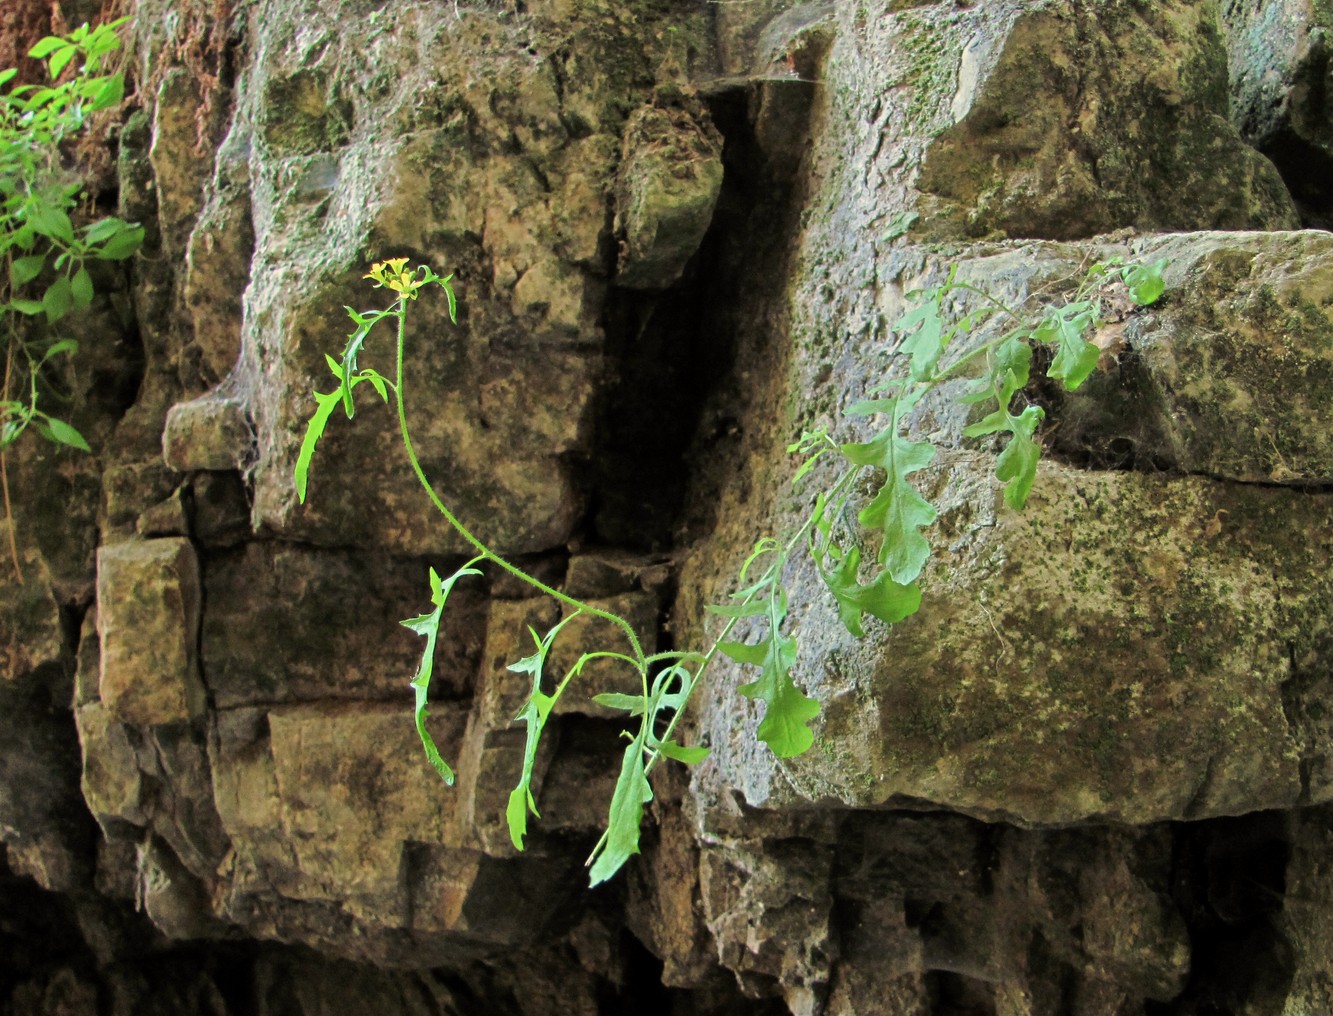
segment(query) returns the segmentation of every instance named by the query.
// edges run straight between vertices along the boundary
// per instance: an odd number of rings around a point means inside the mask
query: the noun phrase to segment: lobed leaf
[[[934,522],[938,513],[906,479],[910,474],[928,466],[935,456],[935,448],[927,442],[912,442],[890,429],[883,432],[867,443],[842,445],[842,453],[854,465],[878,467],[885,471],[886,478],[878,493],[858,516],[863,526],[884,531],[877,561],[887,569],[893,581],[905,586],[913,582],[922,570],[930,552],[929,543],[918,530]]]
[[[1050,310],[1031,335],[1036,342],[1057,347],[1056,355],[1047,373],[1049,377],[1063,381],[1065,388],[1070,391],[1076,390],[1096,368],[1101,352],[1098,346],[1082,337],[1095,320],[1094,306],[1084,300]]]
[[[915,583],[905,585],[895,582],[887,571],[878,572],[869,584],[862,585],[857,578],[862,555],[858,548],[854,548],[836,557],[833,570],[826,570],[820,562],[816,562],[824,581],[837,602],[840,617],[850,634],[858,638],[863,638],[862,615],[867,613],[888,624],[896,623],[915,613],[920,608],[921,592]]]
[[[1041,450],[1032,437],[1037,426],[1044,417],[1044,412],[1040,406],[1028,406],[1021,415],[1008,417],[1012,437],[996,460],[996,475],[1004,484],[1004,499],[1013,510],[1021,510],[1024,506],[1034,483]]]

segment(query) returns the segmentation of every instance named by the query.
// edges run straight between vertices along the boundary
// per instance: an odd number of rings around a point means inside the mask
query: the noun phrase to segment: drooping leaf
[[[535,647],[535,653],[507,667],[511,672],[530,675],[531,688],[527,699],[515,719],[526,724],[525,750],[519,782],[510,793],[506,809],[506,819],[511,839],[517,850],[523,850],[527,813],[539,817],[531,787],[538,748],[544,727],[557,698],[542,691],[541,685],[546,658],[556,638],[564,626],[581,614],[577,611],[565,617],[541,638],[530,628]]]
[[[644,769],[643,755],[645,746],[644,733],[643,728],[625,749],[621,769],[610,805],[606,835],[594,855],[589,874],[589,887],[594,887],[615,875],[628,859],[639,852],[639,839],[644,805],[652,799],[653,794]]]
[[[1093,305],[1083,300],[1050,310],[1033,332],[1033,339],[1043,344],[1055,346],[1057,351],[1048,371],[1048,377],[1063,381],[1065,388],[1070,391],[1076,390],[1096,368],[1101,350],[1094,344],[1083,337],[1095,318]]]
[[[937,512],[907,479],[910,474],[928,466],[935,456],[935,448],[927,442],[913,442],[898,434],[895,426],[884,431],[867,443],[842,445],[842,453],[854,465],[878,467],[886,472],[884,483],[874,498],[858,515],[863,526],[884,531],[878,559],[895,582],[905,586],[914,581],[922,570],[930,552],[929,543],[918,530],[934,522]]]
[[[921,592],[915,583],[904,585],[895,582],[887,571],[879,571],[870,583],[862,585],[857,578],[862,555],[858,548],[853,547],[840,556],[831,570],[826,570],[820,563],[819,571],[837,603],[840,617],[850,633],[857,638],[863,637],[862,614],[867,613],[888,624],[893,624],[915,613],[920,608]]]
[[[50,438],[56,442],[70,446],[85,452],[90,452],[91,448],[78,430],[68,423],[53,417],[46,417],[44,430]]]
[[[341,391],[330,393],[314,393],[317,407],[309,422],[299,451],[294,473],[294,480],[299,502],[305,503],[308,475],[316,444],[322,435],[335,408],[341,403]]]
[[[797,659],[797,640],[782,633],[782,625],[786,615],[786,595],[778,586],[772,592],[769,602],[769,623],[764,638],[754,645],[727,641],[718,646],[719,650],[737,662],[760,667],[760,678],[736,689],[743,695],[763,701],[767,707],[756,734],[778,757],[785,758],[803,754],[813,743],[813,734],[806,724],[820,713],[819,703],[801,692],[791,679],[790,672]]]
[[[63,317],[69,312],[73,300],[72,289],[69,279],[63,276],[59,276],[48,286],[42,298],[42,305],[48,322],[53,323]]]
[[[1012,437],[996,460],[996,475],[1004,484],[1004,499],[1012,509],[1021,510],[1025,504],[1035,480],[1037,466],[1041,453],[1040,447],[1033,439],[1036,427],[1044,417],[1044,412],[1040,406],[1029,406],[1018,417],[1008,416]]]
[[[1161,296],[1165,289],[1163,274],[1167,265],[1167,259],[1163,258],[1148,265],[1131,265],[1122,269],[1122,276],[1128,288],[1131,301],[1140,306],[1147,306],[1156,302]]]
[[[452,769],[443,759],[426,726],[428,711],[428,693],[433,670],[434,656],[444,605],[455,583],[465,576],[482,574],[469,563],[456,571],[443,581],[432,567],[430,571],[433,609],[430,613],[399,622],[404,626],[425,637],[427,641],[421,660],[410,684],[414,691],[414,714],[417,731],[429,762],[447,785],[453,785],[455,777]],[[333,395],[333,405],[337,404],[337,396]]]
[[[94,292],[91,278],[86,268],[81,266],[70,279],[71,295],[75,309],[81,310],[86,308],[92,303]]]

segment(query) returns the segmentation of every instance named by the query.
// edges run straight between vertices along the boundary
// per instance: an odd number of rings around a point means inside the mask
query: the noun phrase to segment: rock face
[[[314,1014],[351,1006],[382,1013],[993,1014],[1007,1016],[1322,1012],[1329,1007],[1333,716],[1329,488],[1333,480],[1333,257],[1326,5],[1316,2],[759,3],[688,6],[594,0],[507,5],[311,0],[233,4],[136,0],[127,63],[139,96],[119,127],[117,187],[100,196],[147,227],[146,248],[71,326],[84,348],[58,386],[93,456],[25,440],[7,450],[0,656],[0,1009],[17,1014]],[[401,455],[395,416],[361,385],[355,420],[334,413],[300,504],[292,478],[306,423],[358,312],[387,303],[362,277],[372,261],[403,256],[455,274],[458,323],[437,293],[413,304],[403,392],[424,470],[456,513],[542,582],[628,618],[648,654],[697,647],[758,535],[791,536],[807,508],[786,445],[817,426],[856,441],[870,424],[842,413],[901,366],[895,320],[951,272],[972,287],[950,309],[1061,301],[1097,260],[1164,261],[1165,298],[1102,322],[1100,369],[1073,394],[1035,379],[1022,396],[1045,410],[1042,465],[1023,513],[1004,505],[991,440],[962,437],[976,412],[946,396],[913,409],[908,428],[942,450],[915,478],[937,510],[919,613],[852,638],[812,566],[796,554],[784,574],[797,684],[821,703],[810,752],[781,761],[753,737],[763,710],[736,690],[753,676],[720,659],[692,706],[687,741],[712,748],[698,767],[657,770],[640,854],[609,887],[583,889],[617,775],[621,723],[592,691],[636,692],[613,657],[596,660],[551,716],[531,773],[539,811],[520,855],[503,816],[524,759],[525,676],[510,669],[568,609],[497,570],[452,590],[437,644],[429,726],[458,779],[446,788],[421,757],[408,687],[423,641],[398,623],[430,608],[429,568],[447,575],[471,552],[441,521]],[[595,614],[576,617],[551,655],[555,670],[620,636]],[[0,53],[27,49],[44,14],[0,20]],[[360,361],[392,377],[393,334],[381,328]]]

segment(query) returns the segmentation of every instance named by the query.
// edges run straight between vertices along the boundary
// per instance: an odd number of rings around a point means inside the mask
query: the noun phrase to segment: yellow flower
[[[409,258],[403,257],[373,263],[370,272],[362,277],[374,280],[376,288],[386,287],[409,298],[415,298],[416,292],[425,282],[414,279],[417,272],[405,269]]]

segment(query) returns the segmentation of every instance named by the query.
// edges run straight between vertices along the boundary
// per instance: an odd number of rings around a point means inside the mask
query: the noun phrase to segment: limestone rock
[[[168,468],[179,471],[208,470],[233,470],[243,468],[253,456],[254,434],[243,405],[235,400],[211,395],[173,406],[167,415],[163,441],[163,456]]]
[[[678,281],[689,258],[697,250],[710,223],[722,184],[721,137],[709,122],[694,118],[684,111],[646,107],[632,114],[625,128],[623,158],[617,188],[617,227],[623,234],[616,278],[619,284],[632,288],[663,289]]]
[[[196,555],[187,539],[171,538],[159,540],[129,541],[98,550],[98,629],[101,641],[100,699],[116,718],[141,727],[199,718],[204,707],[204,690],[198,675],[198,640],[200,597],[199,573]]]
[[[1319,0],[1265,0],[1259,3],[1232,2],[1222,4],[1229,64],[1230,116],[1243,137],[1277,162],[1308,224],[1327,227],[1329,189],[1325,181],[1328,167],[1333,163],[1333,124],[1330,120],[1327,98],[1332,80],[1328,54],[1329,34],[1333,29],[1333,12]]]

